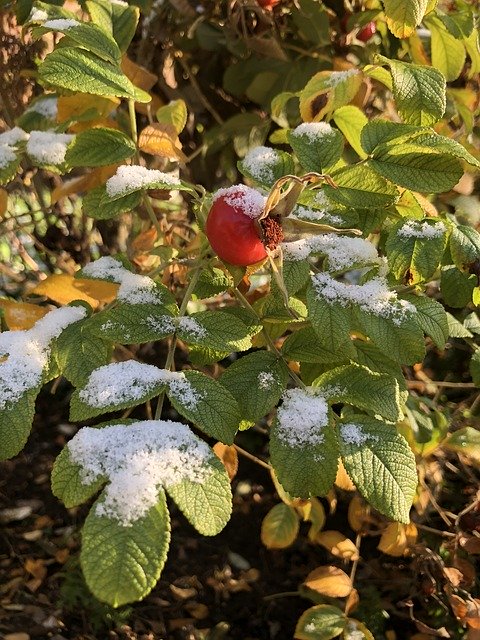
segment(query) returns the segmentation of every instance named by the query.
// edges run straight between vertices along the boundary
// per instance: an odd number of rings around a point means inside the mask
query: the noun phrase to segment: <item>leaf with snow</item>
[[[232,444],[242,418],[237,401],[228,389],[212,378],[200,372],[191,370],[175,375],[182,376],[178,381],[172,379],[167,388],[167,394],[173,407],[184,417],[199,427],[202,431],[226,444]]]
[[[186,479],[177,484],[168,486],[167,492],[188,520],[200,534],[208,536],[217,535],[225,526],[230,519],[232,508],[232,495],[229,477],[222,462],[212,452],[212,456],[206,463],[211,471],[203,483],[198,483]]]
[[[156,189],[169,191],[176,190],[184,190],[191,191],[191,188],[180,181],[174,174],[168,173],[153,169],[149,169],[140,165],[122,165],[117,168],[117,172],[106,181],[106,194],[101,202],[109,202],[141,190]]]
[[[327,349],[331,349],[333,345],[341,349],[342,353],[354,355],[354,350],[351,345],[350,332],[351,317],[348,308],[341,304],[333,304],[319,296],[315,288],[311,285],[307,290],[307,303],[309,314],[309,318],[317,335],[320,347]]]
[[[325,169],[333,167],[338,161],[342,155],[344,144],[343,137],[340,132],[329,124],[324,122],[310,122],[301,124],[293,130],[288,132],[288,141],[296,155],[300,163],[307,172],[313,171],[322,173]]]
[[[295,631],[295,638],[299,640],[331,640],[338,637],[346,627],[347,623],[347,618],[341,609],[332,605],[320,604],[307,609],[300,617],[297,623]]]
[[[281,359],[271,352],[260,350],[238,359],[228,367],[218,381],[236,398],[241,410],[242,418],[249,421],[255,422],[267,414],[277,403],[286,387],[288,379],[288,371]]]
[[[5,144],[0,144],[0,185],[4,185],[10,182],[15,176],[21,161],[21,155],[17,153],[15,149],[9,145]]]
[[[294,162],[292,157],[288,153],[263,146],[258,146],[249,150],[244,159],[238,162],[239,171],[244,175],[257,183],[266,187],[270,187],[274,184],[276,180],[294,172]]]
[[[372,371],[361,365],[351,364],[333,369],[324,373],[315,380],[314,385],[322,393],[327,394],[330,403],[344,403],[355,406],[373,415],[377,414],[392,422],[398,421],[402,416],[399,404],[399,389],[397,380],[389,375]]]
[[[177,336],[186,343],[206,347],[225,352],[245,351],[251,347],[250,333],[247,326],[238,318],[222,311],[202,311],[182,318],[178,323]]]
[[[97,493],[107,481],[106,477],[100,476],[90,482],[85,482],[81,466],[72,460],[68,447],[64,447],[60,454],[56,458],[53,468],[51,478],[52,493],[64,503],[65,507],[71,508],[84,503]]]
[[[163,339],[175,332],[176,327],[175,318],[167,308],[159,304],[124,304],[120,303],[113,308],[95,314],[88,322],[86,326],[91,333],[99,337],[123,344],[139,344]]]
[[[354,414],[338,423],[339,442],[343,463],[348,474],[360,492],[371,505],[389,518],[406,524],[410,522],[409,514],[417,486],[417,477],[415,457],[405,438],[398,433],[395,427],[370,417]]]
[[[96,508],[101,499],[94,504],[85,522],[82,532],[82,549],[80,557],[81,564],[88,587],[99,600],[116,607],[141,599],[149,593],[158,580],[166,560],[170,539],[170,521],[164,492],[159,490],[157,506],[151,507],[145,516],[127,527],[113,519],[97,515]]]

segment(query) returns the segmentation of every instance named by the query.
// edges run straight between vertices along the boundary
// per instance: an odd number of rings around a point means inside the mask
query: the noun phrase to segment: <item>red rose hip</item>
[[[206,234],[213,249],[222,260],[238,266],[247,266],[263,260],[268,256],[261,238],[261,231],[257,219],[262,213],[265,203],[265,197],[256,190],[245,185],[235,185],[228,188],[217,191],[206,221]]]
[[[359,30],[357,34],[357,39],[363,42],[368,42],[376,32],[376,26],[375,22],[371,21]]]

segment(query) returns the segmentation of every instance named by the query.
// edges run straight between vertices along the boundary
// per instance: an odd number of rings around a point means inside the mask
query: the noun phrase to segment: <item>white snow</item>
[[[339,429],[340,431],[340,436],[344,443],[348,444],[352,444],[360,446],[366,442],[367,440],[372,439],[372,436],[363,432],[360,426],[353,423],[349,423],[345,424],[341,424]]]
[[[39,9],[33,9],[28,19],[28,22],[42,22],[48,19],[48,14],[46,11]]]
[[[256,190],[243,184],[238,184],[227,188],[223,188],[216,191],[213,197],[214,202],[220,198],[224,199],[226,203],[236,210],[253,219],[258,218],[263,212],[266,201],[266,197]]]
[[[205,328],[195,319],[191,317],[186,316],[178,318],[178,328],[191,335],[196,338],[202,338],[206,336],[207,332]]]
[[[138,190],[143,188],[147,188],[158,183],[164,183],[173,187],[179,186],[179,181],[176,177],[158,170],[148,169],[139,165],[121,165],[117,170],[115,174],[107,180],[106,185],[107,194],[111,197],[134,190]]]
[[[340,83],[349,78],[358,74],[360,72],[356,69],[353,68],[345,71],[336,71],[332,72],[330,76],[326,82],[327,86],[331,87],[335,87]]]
[[[67,326],[85,317],[87,312],[83,306],[66,306],[52,311],[36,322],[32,329],[21,331],[8,331],[0,333],[0,355],[9,357],[4,361],[0,363],[0,408],[4,408],[10,403],[18,401],[23,394],[29,390],[35,388],[41,384],[43,370],[48,363],[49,355],[49,347],[52,340],[60,335]]]
[[[156,287],[155,283],[151,278],[130,272],[123,266],[121,262],[111,257],[106,256],[86,265],[83,269],[83,274],[87,277],[107,280],[113,282],[120,284],[117,294],[117,299],[130,304],[158,304],[162,302],[162,296],[160,291]]]
[[[277,436],[282,442],[291,447],[301,447],[321,444],[324,439],[323,429],[328,423],[328,406],[323,394],[317,390],[310,387],[305,390],[296,388],[285,391],[282,397],[283,401],[277,411],[277,419],[276,432]]]
[[[350,284],[337,281],[328,273],[318,273],[312,277],[312,283],[319,299],[323,299],[329,303],[336,303],[342,306],[346,306],[350,303],[357,304],[365,311],[385,318],[392,319],[394,323],[398,325],[410,314],[416,311],[415,307],[407,301],[398,299],[395,292],[389,290],[386,278],[378,276],[362,284]]]
[[[8,166],[8,164],[15,160],[17,156],[14,149],[10,146],[6,144],[0,144],[0,170]]]
[[[58,133],[50,131],[31,131],[29,139],[27,143],[27,153],[38,162],[51,165],[61,165],[64,161],[68,145],[74,139],[75,135]]]
[[[328,260],[328,269],[334,271],[341,271],[359,265],[375,264],[378,260],[378,253],[376,247],[369,241],[361,238],[344,236],[333,234],[321,234],[323,235],[314,236],[296,241],[281,244],[286,258],[292,260],[302,260],[312,253],[321,253],[327,256]]]
[[[57,111],[58,101],[57,96],[50,96],[46,95],[46,96],[42,98],[37,100],[33,103],[29,105],[24,113],[31,112],[37,113],[46,118],[50,119],[55,120],[57,116]]]
[[[173,486],[185,480],[196,483],[202,483],[211,475],[213,468],[208,465],[213,456],[206,443],[196,436],[182,423],[167,421],[151,420],[125,425],[114,425],[102,428],[83,427],[67,445],[72,461],[81,466],[81,479],[85,485],[104,478],[109,482],[104,493],[104,499],[96,506],[96,514],[117,520],[122,526],[128,527],[147,514],[148,510],[156,505],[160,488]]]
[[[427,223],[429,222],[421,222],[413,220],[408,220],[397,232],[398,237],[407,237],[431,239],[441,237],[446,232],[446,228],[443,222],[439,221],[432,224]]]
[[[172,394],[176,396],[179,401],[188,408],[194,408],[201,397],[193,388],[183,372],[172,372],[132,360],[114,363],[99,367],[91,373],[85,386],[79,393],[79,398],[91,407],[100,408],[119,405],[126,402],[141,400],[145,395],[159,385],[166,384]]]
[[[298,126],[292,131],[292,135],[297,136],[303,136],[307,137],[310,142],[318,141],[323,137],[330,134],[333,130],[330,124],[323,122],[309,122],[307,123],[303,123]]]
[[[243,165],[253,178],[259,182],[273,182],[275,178],[273,168],[278,162],[278,153],[273,149],[263,146],[259,146],[250,150],[243,159]]]
[[[269,372],[260,372],[257,377],[259,388],[264,389],[268,389],[272,387],[275,383],[275,378],[273,374]]]
[[[61,18],[59,19],[55,19],[47,20],[42,26],[46,28],[56,29],[61,30],[68,30],[73,27],[80,26],[80,22],[74,19],[65,19]]]
[[[301,205],[297,205],[288,218],[296,218],[309,221],[322,221],[328,224],[333,225],[342,223],[341,217],[329,213],[324,209],[314,209]]]
[[[176,328],[176,324],[172,316],[164,315],[155,316],[149,315],[142,319],[142,323],[147,325],[150,328],[161,333],[174,333]]]
[[[8,145],[13,147],[20,142],[23,142],[29,139],[29,134],[17,126],[11,129],[0,134],[0,145]]]

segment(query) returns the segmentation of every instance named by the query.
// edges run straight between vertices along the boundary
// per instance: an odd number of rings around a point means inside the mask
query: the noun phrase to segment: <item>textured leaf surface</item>
[[[464,225],[459,225],[452,230],[449,246],[451,255],[457,268],[463,271],[467,271],[472,264],[480,259],[480,233],[472,227]]]
[[[346,105],[336,110],[333,115],[334,122],[345,137],[350,145],[360,157],[361,159],[365,159],[367,155],[363,149],[361,143],[361,132],[364,126],[367,124],[368,120],[364,114],[359,108],[352,105]]]
[[[200,534],[208,536],[217,535],[229,521],[232,509],[232,496],[229,478],[224,466],[214,454],[208,461],[208,465],[212,470],[212,474],[208,476],[204,482],[198,483],[186,480],[167,488],[167,492],[172,498],[189,521]]]
[[[354,415],[338,423],[340,448],[343,463],[348,474],[360,492],[371,505],[385,515],[396,521],[409,524],[409,513],[417,485],[417,478],[415,458],[407,442],[396,430],[393,426],[363,415]]]
[[[347,362],[353,353],[350,341],[342,343],[336,343],[325,341],[320,343],[317,333],[312,329],[307,327],[291,333],[286,339],[282,345],[282,353],[287,360],[309,363],[338,363]]]
[[[147,595],[156,584],[165,563],[170,540],[170,521],[164,492],[159,490],[159,503],[149,510],[146,516],[136,521],[130,526],[123,526],[114,519],[96,515],[94,504],[86,520],[82,533],[82,549],[80,557],[82,569],[88,586],[92,592],[98,599],[115,607],[141,599]]]
[[[326,195],[333,200],[350,207],[357,208],[381,208],[391,205],[398,197],[397,188],[388,182],[374,171],[370,165],[359,165],[344,166],[340,169],[331,172],[331,176],[337,187],[336,189],[327,184],[324,188]]]
[[[117,44],[114,39],[108,36],[103,29],[99,28],[96,24],[84,22],[74,26],[70,26],[66,28],[58,28],[53,29],[64,33],[68,37],[68,41],[72,42],[104,60],[114,64],[120,60],[121,54]]]
[[[102,486],[106,482],[107,478],[97,478],[94,482],[87,484],[82,481],[82,470],[80,466],[72,461],[68,447],[65,446],[55,461],[51,477],[51,484],[53,494],[62,501],[67,508],[70,508],[82,504],[92,497]]]
[[[449,336],[449,331],[447,315],[443,306],[439,303],[431,298],[424,296],[407,295],[404,298],[416,307],[417,312],[414,316],[415,321],[425,334],[431,337],[439,349],[443,349]]]
[[[28,438],[32,425],[33,419],[35,412],[35,401],[38,394],[39,388],[26,391],[16,402],[6,404],[6,408],[0,409],[0,460],[8,459],[18,454],[24,446]]]
[[[307,303],[309,314],[309,318],[317,335],[320,347],[327,349],[331,349],[334,344],[341,349],[342,353],[354,355],[354,350],[351,344],[350,337],[350,315],[348,309],[338,304],[331,304],[325,300],[318,297],[314,287],[310,287],[307,291]]]
[[[473,274],[469,275],[464,273],[452,265],[443,267],[441,273],[441,291],[445,304],[454,308],[462,308],[471,302],[474,290],[477,285],[477,277]]]
[[[388,27],[393,34],[399,38],[406,38],[413,34],[416,28],[421,22],[428,6],[428,0],[383,0],[384,8]]]
[[[299,640],[331,640],[341,634],[347,624],[347,620],[344,613],[337,607],[330,605],[321,604],[310,608],[305,611],[298,620],[295,632],[295,638]]]
[[[90,319],[87,326],[89,331],[99,337],[123,344],[138,344],[162,339],[173,334],[175,330],[174,317],[168,309],[162,305],[146,304],[118,304],[113,309],[109,309],[96,314]]]
[[[68,148],[65,159],[68,165],[75,167],[94,167],[107,165],[117,163],[129,158],[135,153],[136,147],[132,140],[119,131],[112,129],[98,127],[79,133],[75,138]]]
[[[238,318],[220,311],[204,311],[187,316],[198,328],[192,328],[189,324],[179,325],[177,332],[178,337],[188,344],[198,345],[226,352],[241,351],[245,350],[251,347],[251,341],[247,326]]]
[[[87,215],[96,219],[102,220],[109,219],[126,212],[134,210],[140,204],[141,195],[138,191],[118,199],[114,200],[109,200],[106,194],[105,186],[99,186],[89,191],[84,197],[82,202],[83,212]]]
[[[326,168],[331,167],[340,159],[343,151],[343,138],[341,134],[337,129],[332,128],[329,130],[323,131],[316,136],[310,134],[304,134],[298,133],[294,130],[289,132],[288,137],[288,141],[301,164],[306,171],[316,171],[322,173]]]
[[[267,514],[262,522],[261,531],[261,539],[263,544],[270,549],[279,549],[289,547],[295,540],[299,531],[299,519],[294,508],[282,502],[274,506]]]
[[[428,25],[431,33],[431,49],[432,65],[443,73],[447,81],[452,81],[458,78],[464,66],[466,55],[465,47],[462,40],[451,34],[437,17],[432,16],[428,21]]]
[[[217,381],[202,373],[195,371],[185,371],[185,376],[198,400],[193,404],[184,399],[181,393],[176,393],[168,387],[167,394],[172,404],[179,413],[199,427],[202,431],[226,444],[232,444],[234,436],[242,419],[237,401],[227,388],[223,386]]]
[[[219,381],[236,399],[241,409],[242,417],[247,420],[255,422],[267,414],[277,403],[286,387],[288,379],[288,372],[286,367],[276,355],[270,352],[262,350],[246,355],[229,366]]]

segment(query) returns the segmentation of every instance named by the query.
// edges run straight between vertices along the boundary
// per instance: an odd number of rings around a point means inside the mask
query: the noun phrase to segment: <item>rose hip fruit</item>
[[[361,42],[366,42],[371,39],[371,38],[376,32],[376,26],[375,22],[371,21],[359,30],[356,36],[358,40],[363,41]]]

